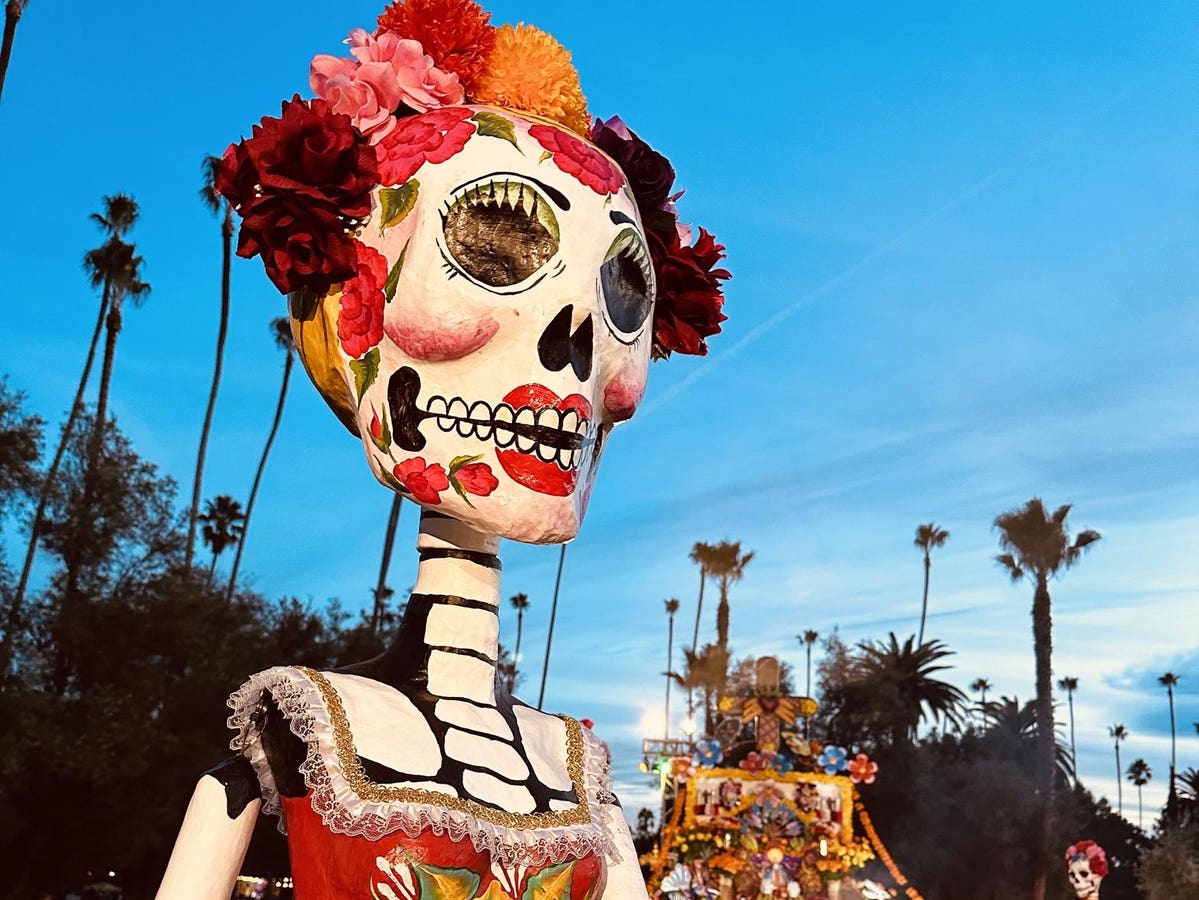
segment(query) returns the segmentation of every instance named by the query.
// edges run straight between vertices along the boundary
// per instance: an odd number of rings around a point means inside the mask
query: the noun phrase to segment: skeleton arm
[[[156,898],[160,900],[227,900],[231,893],[247,849],[261,805],[257,780],[244,757],[234,757],[201,777],[193,794]]]

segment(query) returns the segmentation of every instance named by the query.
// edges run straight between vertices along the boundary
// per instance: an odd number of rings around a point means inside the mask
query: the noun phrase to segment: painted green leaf
[[[419,192],[420,185],[418,180],[414,178],[404,184],[397,187],[380,189],[381,210],[380,235],[388,228],[403,221],[415,206]]]
[[[398,286],[398,280],[404,264],[409,243],[406,242],[390,271],[384,286],[384,292],[386,301],[390,302],[394,297]]]
[[[522,900],[555,900],[569,896],[572,876],[577,861],[571,860],[545,869],[529,879]]]
[[[547,151],[543,151],[538,160],[539,164],[550,158],[553,155],[551,151],[545,150]]]
[[[412,866],[420,884],[420,897],[441,900],[471,900],[477,891],[481,881],[480,875],[465,868],[444,868],[426,864],[413,860]]]
[[[464,466],[482,458],[482,454],[474,455],[461,455],[456,457],[451,460],[448,474],[453,475]]]
[[[473,503],[470,499],[464,488],[454,474],[450,474],[448,479],[451,486],[457,495],[461,497],[472,509],[475,508]]]
[[[381,464],[380,470],[380,474],[386,484],[388,484],[392,489],[405,494],[409,493],[408,489],[394,477],[393,473]]]
[[[379,351],[377,347],[371,349],[365,356],[360,359],[350,361],[349,365],[354,375],[358,402],[360,406],[365,393],[377,378],[379,366]]]
[[[499,138],[507,141],[520,150],[516,140],[513,123],[504,117],[492,112],[481,111],[472,116],[472,120],[477,124],[477,131],[479,135]]]

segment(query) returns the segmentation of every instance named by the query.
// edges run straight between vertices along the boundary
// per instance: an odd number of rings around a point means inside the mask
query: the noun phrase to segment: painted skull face
[[[1090,862],[1085,855],[1071,859],[1068,868],[1068,878],[1071,886],[1080,900],[1096,900],[1099,896],[1099,889],[1103,876],[1092,872]]]
[[[490,533],[528,542],[557,542],[574,537],[582,520],[606,436],[614,425],[632,416],[644,393],[652,336],[654,273],[636,206],[621,171],[592,145],[556,125],[482,107],[449,107],[406,118],[379,143],[380,181],[369,217],[358,236],[358,276],[322,300],[326,368],[336,368],[350,395],[342,416],[357,427],[373,472],[380,481],[425,507],[436,509]],[[315,317],[310,310],[292,323],[301,339]],[[305,362],[319,385],[321,361],[306,352]]]

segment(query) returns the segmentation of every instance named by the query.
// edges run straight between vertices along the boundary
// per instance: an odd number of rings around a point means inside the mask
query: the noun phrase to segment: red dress
[[[296,900],[553,900],[597,900],[603,893],[608,865],[618,859],[608,827],[612,821],[623,821],[610,790],[606,756],[599,742],[572,719],[563,718],[567,735],[566,762],[578,803],[568,809],[523,815],[508,813],[426,789],[369,782],[359,762],[346,706],[337,692],[353,685],[301,667],[278,667],[254,675],[229,701],[234,711],[228,722],[239,734],[231,745],[245,754],[256,770],[262,791],[264,812],[281,814],[280,828],[287,834]],[[309,792],[303,797],[280,797],[260,741],[255,711],[268,690],[296,736],[307,744],[307,755],[300,769]]]

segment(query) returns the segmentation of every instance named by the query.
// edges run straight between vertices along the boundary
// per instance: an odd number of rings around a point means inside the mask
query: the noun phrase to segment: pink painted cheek
[[[613,423],[618,423],[629,419],[633,416],[643,397],[646,385],[645,379],[622,374],[613,378],[604,389],[603,406]]]
[[[427,323],[387,320],[384,325],[384,330],[388,338],[410,357],[424,361],[436,362],[457,359],[478,351],[494,337],[499,327],[498,321],[488,315],[455,324]]]

